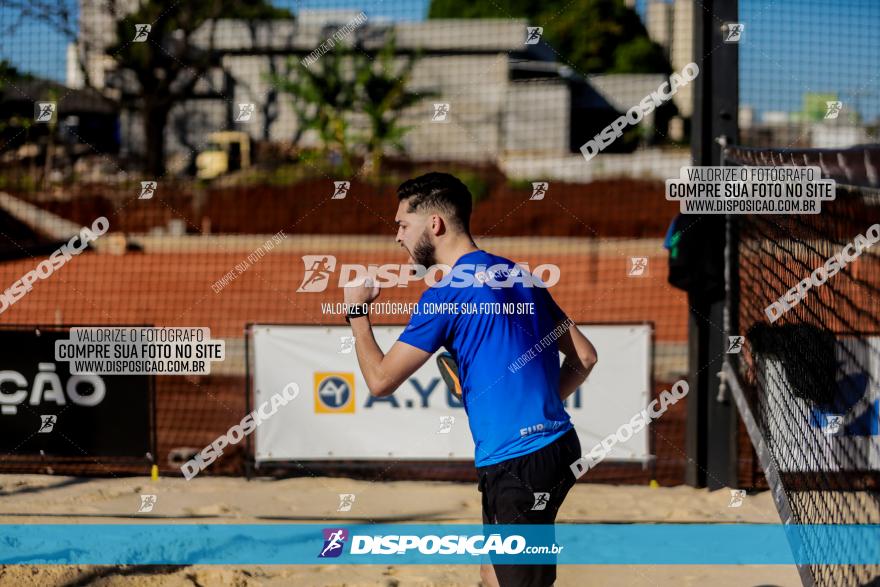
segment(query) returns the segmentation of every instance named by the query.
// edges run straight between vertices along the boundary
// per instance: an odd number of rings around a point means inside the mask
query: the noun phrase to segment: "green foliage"
[[[4,86],[8,85],[9,81],[19,79],[31,76],[24,76],[18,72],[18,71],[11,63],[4,59],[0,59],[0,90],[2,90]]]
[[[448,171],[459,178],[467,187],[471,194],[474,205],[486,199],[489,195],[490,185],[489,181],[480,173],[467,169],[452,169]]]
[[[316,130],[321,140],[323,149],[339,153],[342,161],[343,175],[350,175],[351,148],[346,115],[355,109],[357,89],[355,79],[344,71],[344,64],[351,51],[344,47],[324,54],[313,67],[306,66],[302,61],[292,58],[288,61],[287,72],[283,75],[270,76],[269,80],[281,91],[290,94],[292,107],[303,130]]]
[[[318,58],[317,62],[308,67],[301,61],[289,60],[286,74],[268,77],[278,89],[290,95],[293,108],[302,129],[316,129],[324,150],[340,153],[342,161],[342,175],[350,175],[350,162],[353,151],[364,150],[369,174],[378,178],[383,152],[388,148],[404,151],[402,140],[410,128],[399,124],[400,117],[405,109],[434,94],[420,94],[406,90],[418,55],[405,56],[402,66],[395,67],[396,47],[392,34],[374,58],[360,48],[356,50],[343,46],[337,47]],[[349,132],[349,118],[354,112],[366,114],[368,126],[367,133],[355,134]]]
[[[357,55],[355,61],[355,74],[358,102],[358,110],[366,114],[369,121],[369,132],[363,141],[367,149],[370,173],[375,176],[379,175],[382,154],[387,146],[400,152],[404,152],[403,137],[412,128],[399,125],[399,120],[404,110],[416,104],[424,98],[436,95],[435,93],[420,94],[405,89],[411,78],[414,66],[418,58],[418,54],[410,54],[399,69],[395,68],[396,45],[392,34],[374,61],[362,52]]]
[[[9,129],[22,129],[25,133],[25,139],[31,139],[31,129],[35,123],[31,116],[23,116],[10,112],[0,111],[0,132],[10,131],[14,133],[15,131]],[[4,98],[9,86],[18,81],[34,79],[31,74],[19,72],[12,64],[5,60],[0,60],[0,101]],[[34,186],[29,185],[19,186],[19,191],[32,191]],[[5,178],[1,187],[12,187]],[[10,143],[8,139],[5,144],[0,145],[0,152]],[[26,182],[34,182],[32,177],[27,177]],[[53,122],[52,131],[54,132],[55,127]],[[44,95],[40,99],[48,99]],[[57,99],[57,96],[50,99]]]
[[[827,102],[839,100],[837,94],[833,93],[808,92],[803,94],[803,110],[801,114],[801,121],[815,122],[824,120],[827,108]]]
[[[36,192],[39,186],[35,175],[21,171],[16,172],[14,171],[5,170],[0,175],[0,190],[8,191],[16,193],[24,193],[28,194]]]
[[[464,2],[457,0],[432,0],[429,7],[428,18],[432,19],[441,18],[512,18],[533,16],[540,4],[532,0],[483,0]]]
[[[235,177],[233,183],[244,185],[290,186],[312,178],[330,176],[335,170],[327,163],[326,158],[322,157],[305,163],[284,164],[270,169],[251,168],[242,172],[239,176]]]
[[[531,179],[507,178],[506,181],[508,187],[514,190],[521,190],[526,191],[527,189],[530,193],[533,188]]]
[[[671,68],[661,48],[650,40],[640,19],[635,11],[626,7],[622,0],[474,0],[464,3],[454,0],[432,0],[429,10],[429,18],[526,18],[529,25],[545,27],[542,38],[580,74],[601,73],[671,73]]]
[[[612,73],[654,73],[659,72],[670,73],[669,64],[664,55],[661,47],[646,37],[639,37],[629,41],[618,47],[614,57],[614,64],[610,71]]]

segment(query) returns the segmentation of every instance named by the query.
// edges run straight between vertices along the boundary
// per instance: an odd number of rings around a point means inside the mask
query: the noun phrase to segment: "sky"
[[[836,94],[845,106],[857,109],[865,120],[874,120],[880,116],[880,0],[740,0],[741,20],[746,26],[740,47],[740,104],[752,106],[760,116],[765,111],[801,111],[804,94],[808,92]],[[0,9],[0,58],[9,60],[21,70],[62,81],[65,75],[65,55],[68,39],[32,18],[21,21],[8,9]],[[350,0],[274,0],[276,5],[296,11],[305,8],[328,8],[364,10],[370,18],[384,17],[393,20],[423,20],[427,14],[429,0],[376,0],[361,2]],[[67,5],[76,13],[77,1],[59,0],[59,4]],[[637,0],[637,9],[643,17],[647,0]]]
[[[741,4],[742,20],[746,24],[740,57],[740,105],[750,104],[761,110],[794,111],[801,109],[803,92],[835,92],[846,108],[848,104],[857,105],[865,120],[873,120],[880,116],[880,0],[780,0],[770,1],[742,0]]]

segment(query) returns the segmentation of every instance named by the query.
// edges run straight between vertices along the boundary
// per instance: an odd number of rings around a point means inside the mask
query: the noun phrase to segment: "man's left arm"
[[[566,329],[558,339],[558,347],[565,357],[560,371],[559,397],[563,401],[577,389],[586,379],[598,361],[596,349],[589,339],[583,335],[575,324],[567,318],[559,326],[566,325]]]

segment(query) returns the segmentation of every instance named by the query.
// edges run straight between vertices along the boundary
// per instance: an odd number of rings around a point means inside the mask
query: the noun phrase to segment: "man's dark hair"
[[[472,197],[467,187],[456,177],[448,173],[432,172],[406,181],[399,186],[398,191],[399,201],[409,201],[408,212],[438,211],[443,213],[461,231],[466,234],[470,234],[470,218],[472,210]]]

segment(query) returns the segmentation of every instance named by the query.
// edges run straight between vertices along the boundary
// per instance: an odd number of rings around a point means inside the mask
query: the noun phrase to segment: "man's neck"
[[[479,250],[479,249],[470,237],[465,237],[453,243],[452,242],[445,252],[436,251],[437,263],[444,265],[453,266],[458,260],[462,256],[468,253]]]

